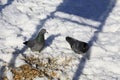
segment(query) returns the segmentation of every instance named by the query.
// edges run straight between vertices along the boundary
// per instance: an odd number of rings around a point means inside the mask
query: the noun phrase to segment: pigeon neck
[[[40,34],[42,35],[38,35],[37,39],[39,43],[40,42],[44,41],[44,34]]]
[[[70,39],[68,40],[67,40],[70,45],[73,45],[74,41],[75,40]]]

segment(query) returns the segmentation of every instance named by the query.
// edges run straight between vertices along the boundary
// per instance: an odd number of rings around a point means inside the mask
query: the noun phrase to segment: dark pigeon
[[[71,48],[75,53],[82,54],[88,51],[89,47],[90,46],[86,43],[81,41],[79,41],[71,37],[68,37],[67,35],[66,40],[69,44],[70,44]]]
[[[42,29],[39,33],[37,37],[36,38],[32,40],[26,41],[22,44],[24,44],[29,47],[32,51],[39,51],[40,52],[43,48],[45,44],[45,40],[44,35],[46,33],[46,29]]]

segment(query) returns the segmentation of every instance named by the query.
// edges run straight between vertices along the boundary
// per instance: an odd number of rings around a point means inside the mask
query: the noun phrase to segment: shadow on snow
[[[10,5],[10,3],[11,5],[14,0],[7,0],[7,3],[3,5],[0,5],[0,12],[6,7]]]

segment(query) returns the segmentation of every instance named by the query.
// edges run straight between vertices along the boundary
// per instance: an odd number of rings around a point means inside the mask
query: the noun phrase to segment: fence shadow
[[[57,11],[58,11],[74,15],[89,19],[91,19],[95,21],[100,21],[100,18],[103,13],[107,10],[110,0],[102,0],[98,1],[94,0],[75,0],[77,1],[71,0],[63,0],[63,3],[60,4],[60,6],[58,6]]]
[[[3,65],[1,66],[0,64],[0,80],[2,80],[2,76],[4,72],[5,68],[5,66]],[[4,60],[0,59],[0,62],[6,63]]]

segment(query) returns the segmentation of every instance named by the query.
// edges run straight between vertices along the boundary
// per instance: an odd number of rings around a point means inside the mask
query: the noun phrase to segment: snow
[[[4,5],[7,4],[7,0],[0,0],[0,5]]]
[[[120,42],[119,44],[120,38],[119,36],[120,32],[120,0],[107,0],[105,1],[109,3],[102,4],[102,8],[98,0],[98,4],[96,1],[90,0],[91,1],[85,0],[85,2],[88,1],[88,3],[84,3],[84,0],[79,0],[84,4],[80,5],[79,5],[74,2],[73,5],[67,5],[68,9],[72,7],[80,8],[82,12],[82,9],[82,8],[87,9],[92,5],[93,6],[89,9],[91,10],[95,5],[99,8],[97,9],[93,9],[92,11],[88,12],[83,12],[76,14],[75,10],[68,12],[70,11],[65,10],[66,6],[65,3],[69,2],[70,4],[69,0],[57,0],[59,1],[51,0],[0,0],[0,34],[0,74],[2,74],[2,66],[4,66],[4,63],[13,64],[17,67],[25,63],[21,60],[21,59],[22,54],[30,55],[28,54],[38,55],[43,57],[50,56],[59,58],[61,62],[65,56],[70,57],[76,58],[71,63],[68,68],[69,69],[65,69],[67,76],[64,75],[64,77],[68,77],[71,80],[120,80],[120,68],[119,70],[120,65],[119,60],[120,62]],[[44,50],[40,53],[36,52],[32,52],[29,48],[25,49],[23,42],[30,39],[33,39],[43,27],[44,28],[49,32],[45,34],[46,42],[47,44]],[[83,60],[83,59],[82,55],[77,54],[72,51],[69,45],[66,41],[65,38],[66,36],[70,36],[81,41],[88,42],[91,46],[88,52],[89,54],[90,52],[90,60],[81,61]],[[46,80],[46,78],[37,78],[34,80]],[[101,0],[102,3],[105,0]],[[77,74],[75,74],[79,71],[81,71]],[[84,11],[89,11],[87,10],[83,10]],[[70,0],[71,2],[74,0]],[[104,12],[104,8],[105,6],[105,10]],[[107,4],[110,3],[110,5]],[[8,73],[10,73],[9,70]],[[61,80],[63,80],[62,77]],[[96,11],[101,11],[99,12]],[[92,15],[97,15],[95,16]]]

